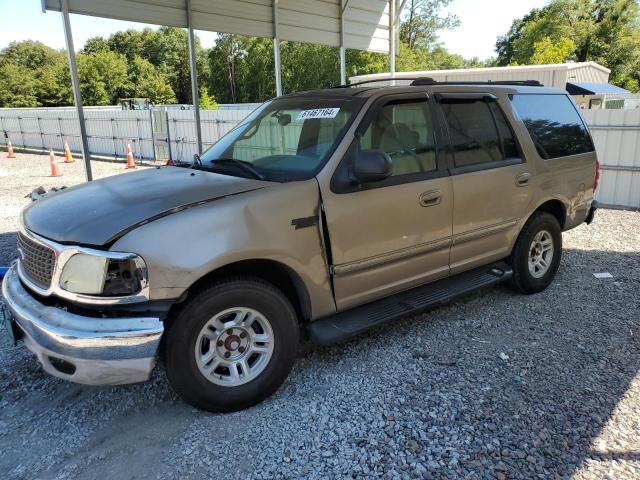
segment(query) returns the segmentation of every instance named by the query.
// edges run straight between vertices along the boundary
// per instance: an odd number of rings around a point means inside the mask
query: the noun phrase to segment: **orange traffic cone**
[[[57,177],[62,176],[62,175],[59,170],[55,160],[55,155],[52,148],[51,146],[49,156],[51,171],[51,177]]]
[[[132,169],[136,168],[134,158],[132,152],[131,146],[128,142],[127,147],[127,169]]]
[[[7,140],[7,158],[16,158],[13,149],[12,144],[10,140]]]
[[[65,159],[64,161],[65,163],[69,163],[74,162],[74,160],[70,151],[70,149],[68,143],[69,142],[65,142],[64,147],[65,150],[64,155]]]

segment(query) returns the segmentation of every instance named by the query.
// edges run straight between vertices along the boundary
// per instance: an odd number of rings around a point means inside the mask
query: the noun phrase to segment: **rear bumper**
[[[593,200],[588,214],[585,220],[585,223],[590,224],[591,224],[594,219],[596,210],[599,208],[599,203],[595,200]]]
[[[83,384],[100,385],[112,385],[141,382],[148,379],[156,363],[156,357],[163,330],[162,320],[155,317],[107,318],[87,317],[71,313],[59,308],[45,305],[32,296],[22,285],[13,266],[8,272],[2,284],[2,293],[5,305],[12,314],[18,327],[24,334],[25,345],[37,356],[45,371],[57,377]]]

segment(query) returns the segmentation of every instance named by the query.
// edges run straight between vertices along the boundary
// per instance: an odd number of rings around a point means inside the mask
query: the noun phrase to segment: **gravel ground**
[[[428,314],[416,315],[334,347],[305,346],[289,379],[274,397],[247,411],[223,415],[201,413],[178,400],[168,386],[160,367],[146,384],[104,388],[81,386],[48,377],[22,345],[12,347],[3,331],[0,338],[0,479],[102,478],[107,479],[144,478],[463,478],[510,479],[514,478],[640,479],[640,242],[640,213],[602,210],[592,226],[582,226],[564,235],[565,247],[561,268],[553,285],[540,295],[522,296],[501,287],[486,289]],[[29,174],[47,165],[40,158],[28,162],[0,160],[2,217],[0,227],[3,238],[15,230],[15,218],[27,192],[38,184],[69,184],[79,180],[80,167],[64,165],[65,177],[52,183],[49,178]],[[95,163],[98,174],[120,171],[121,166]],[[595,279],[592,273],[607,271],[614,276],[609,280]],[[10,245],[4,245],[2,259],[13,256]]]

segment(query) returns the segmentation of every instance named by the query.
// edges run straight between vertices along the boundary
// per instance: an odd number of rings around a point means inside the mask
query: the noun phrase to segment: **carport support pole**
[[[276,92],[277,97],[282,95],[281,67],[280,46],[279,28],[278,21],[278,0],[273,0],[273,35],[274,57],[275,70]]]
[[[85,165],[85,172],[87,181],[93,181],[90,159],[90,154],[84,114],[79,81],[77,69],[77,65],[70,22],[69,13],[68,0],[61,0],[61,11],[65,36],[66,46],[68,55],[74,101],[77,111],[79,123],[81,140],[82,153]]]
[[[395,78],[395,66],[396,44],[395,26],[396,26],[396,0],[389,0],[389,44],[390,66],[390,74],[391,78]],[[392,80],[390,84],[395,85],[395,81]]]
[[[341,0],[340,5],[340,51],[340,85],[346,85],[346,57],[345,38],[344,15],[349,2],[349,0]]]
[[[199,92],[197,76],[197,66],[195,48],[195,40],[194,33],[191,0],[186,0],[187,19],[188,27],[188,47],[189,53],[192,95],[192,102],[194,110],[194,117],[196,130],[197,144],[197,153],[201,154],[203,150],[202,141],[202,136],[200,116],[199,97]]]

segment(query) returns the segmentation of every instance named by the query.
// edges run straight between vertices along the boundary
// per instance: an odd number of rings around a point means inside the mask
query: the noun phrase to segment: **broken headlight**
[[[147,271],[145,261],[140,257],[133,254],[122,254],[117,258],[109,256],[93,255],[85,253],[76,253],[67,260],[61,273],[59,282],[60,288],[73,293],[109,297],[118,297],[138,294],[147,285]]]

